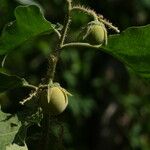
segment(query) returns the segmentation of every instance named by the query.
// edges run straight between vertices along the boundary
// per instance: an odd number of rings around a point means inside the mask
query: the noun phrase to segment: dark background
[[[128,68],[111,56],[103,52],[90,49],[67,49],[61,52],[61,57],[57,66],[55,81],[60,83],[62,87],[66,88],[74,96],[69,98],[69,105],[65,112],[58,117],[57,121],[52,121],[52,142],[51,146],[55,144],[58,145],[63,143],[65,149],[70,150],[150,150],[150,86],[136,75]],[[5,68],[9,69],[11,73],[16,74],[27,79],[31,84],[38,85],[45,76],[47,68],[47,58],[49,53],[57,44],[57,39],[55,34],[52,35],[42,36],[26,43],[22,46],[16,49],[16,51],[9,54],[5,64]],[[150,19],[150,0],[78,0],[74,0],[73,4],[80,4],[95,10],[97,13],[101,14],[115,25],[122,31],[131,26],[139,26],[148,24]],[[38,0],[39,4],[43,7],[46,19],[55,24],[58,23],[63,24],[63,20],[65,16],[66,8],[64,0]],[[7,23],[15,19],[13,12],[16,6],[20,5],[17,1],[11,0],[0,0],[0,31],[2,31],[3,26]],[[74,12],[72,15],[72,23],[68,35],[67,41],[75,41],[77,38],[81,30],[81,26],[85,25],[91,20],[86,14]],[[58,136],[60,125],[64,126],[63,141]],[[35,150],[36,140],[30,139],[32,143],[27,141],[30,149]],[[115,34],[110,29],[108,34]],[[38,129],[34,128],[36,133]],[[57,149],[56,147],[51,149]]]

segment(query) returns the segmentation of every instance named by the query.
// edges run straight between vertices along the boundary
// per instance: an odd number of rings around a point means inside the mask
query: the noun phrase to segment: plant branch
[[[48,68],[49,66],[48,70],[45,82],[47,83],[45,84],[49,84],[52,83],[54,78],[55,72],[57,61],[58,60],[57,56],[53,55],[55,54],[50,54],[49,60],[49,64]]]
[[[25,84],[22,86],[27,87],[28,87],[36,91],[38,87],[35,86],[30,84]]]
[[[74,42],[76,43],[70,43],[64,44],[61,48],[61,49],[73,47],[82,47],[93,48],[98,49],[102,46],[100,45],[92,45],[88,43],[76,42],[78,43]]]
[[[50,54],[49,64],[49,68],[47,73],[46,80],[45,82],[48,83],[48,84],[53,82],[54,77],[56,68],[57,62],[58,61],[61,49],[62,45],[63,46],[66,36],[70,22],[71,21],[70,16],[70,12],[72,7],[71,4],[71,0],[67,0],[67,12],[65,20],[64,25],[61,36],[59,40],[58,46],[57,44],[55,51],[54,49],[53,54]]]
[[[84,8],[86,7],[82,6],[78,5],[80,6],[74,6],[73,5],[72,10],[77,10],[85,13],[93,17],[95,21],[96,19],[98,22],[98,17],[94,10],[88,9],[90,8]]]
[[[104,19],[103,18],[103,17],[99,15],[98,20],[103,23],[110,28],[114,30],[118,33],[120,33],[120,30],[116,27],[113,25],[111,25],[113,24],[108,21]]]
[[[54,30],[60,40],[61,36],[60,32],[56,29],[54,27]]]
[[[63,29],[62,34],[60,41],[60,42],[59,46],[58,44],[59,48],[64,44],[65,39],[68,29],[71,19],[70,18],[70,12],[72,8],[71,3],[71,1],[69,0],[67,0],[67,5],[68,5],[67,9],[68,7],[67,14],[65,20]]]
[[[79,6],[81,5],[77,6],[73,6],[72,9],[72,10],[76,10],[87,13],[89,15],[93,17],[95,19],[93,20],[99,21],[103,23],[107,26],[114,30],[118,33],[120,33],[119,29],[116,27],[112,25],[113,24],[108,21],[104,19],[102,15],[97,15],[95,11],[88,8],[86,8],[83,6]]]

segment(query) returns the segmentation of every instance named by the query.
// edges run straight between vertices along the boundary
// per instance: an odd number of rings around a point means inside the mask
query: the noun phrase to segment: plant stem
[[[53,54],[50,54],[49,60],[49,64],[48,68],[49,66],[47,74],[45,81],[46,84],[48,84],[52,83],[54,78],[55,72],[57,61],[58,58]]]
[[[94,13],[96,12],[88,8],[86,8],[83,6],[74,6],[73,5],[72,10],[76,10],[87,13],[89,15],[93,17],[95,21],[96,19],[98,22],[98,17],[96,13]]]
[[[98,18],[100,22],[104,23],[104,24],[118,33],[120,33],[120,30],[116,27],[112,25],[113,24],[109,22],[104,19],[100,18],[102,17],[100,15],[99,18]]]
[[[53,82],[54,77],[57,63],[60,55],[61,49],[62,45],[63,46],[65,39],[68,29],[71,19],[70,18],[70,12],[72,7],[71,5],[71,1],[69,0],[67,0],[67,12],[65,20],[64,25],[60,39],[58,45],[57,44],[55,51],[54,49],[53,54],[50,54],[49,65],[49,67],[46,79],[46,81],[44,82],[48,83],[48,84]]]
[[[88,43],[76,42],[74,43],[70,43],[64,44],[61,48],[61,49],[73,47],[81,47],[90,48],[99,49],[101,45],[92,45]]]
[[[64,25],[61,36],[59,40],[58,44],[52,54],[50,54],[49,62],[49,66],[45,82],[49,85],[49,84],[53,83],[53,81],[55,74],[56,66],[60,55],[61,49],[61,48],[63,45],[65,40],[69,25],[71,20],[70,18],[71,4],[71,0],[66,0],[67,2],[67,14],[65,20]],[[50,119],[48,115],[44,114],[43,123],[42,127],[43,131],[42,130],[43,134],[41,140],[40,148],[44,150],[48,150],[49,149],[48,145],[49,147],[49,123]],[[58,36],[60,35],[57,32]]]
[[[37,90],[38,87],[35,86],[30,84],[25,84],[22,86],[27,87],[28,87],[34,90]]]
[[[60,48],[64,43],[67,32],[71,19],[70,18],[70,12],[72,8],[71,3],[71,1],[67,0],[67,5],[68,5],[67,9],[68,7],[67,13],[64,24],[64,29],[63,27],[62,35],[60,40],[60,44],[58,46],[58,50],[60,50]]]

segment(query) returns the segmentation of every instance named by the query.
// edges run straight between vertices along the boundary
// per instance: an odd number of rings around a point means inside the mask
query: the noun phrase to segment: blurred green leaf
[[[133,27],[129,28],[123,32],[119,35],[113,35],[109,37],[108,41],[108,45],[103,47],[104,51],[108,52],[106,53],[111,53],[113,56],[117,58],[130,67],[142,77],[146,79],[149,79],[150,77],[150,37],[149,39],[150,31],[150,25],[146,25],[148,26],[137,27]]]
[[[25,82],[25,80],[16,76],[12,75],[10,75],[0,72],[0,92],[3,92],[8,90],[11,89],[23,86]]]
[[[54,26],[49,22],[45,19],[42,13],[38,7],[34,5],[29,5],[31,6],[20,6],[15,9],[15,14],[16,20],[8,24],[7,25],[4,29],[2,34],[0,38],[0,53],[1,55],[4,54],[17,47],[26,41],[31,39],[42,34],[46,33],[50,33],[54,31]]]
[[[20,127],[21,123],[18,119],[17,116],[8,116],[8,114],[6,114],[0,111],[0,150],[6,150],[6,145],[8,145],[12,143],[16,134],[18,131]]]
[[[141,5],[142,3],[145,7],[150,8],[150,1],[148,0],[139,0],[141,3]]]
[[[85,118],[90,116],[91,114],[91,113],[96,106],[94,100],[88,98],[84,98],[79,95],[75,94],[77,95],[70,97],[69,102],[69,106],[68,106],[69,108],[72,112],[74,116],[79,117],[85,117]]]

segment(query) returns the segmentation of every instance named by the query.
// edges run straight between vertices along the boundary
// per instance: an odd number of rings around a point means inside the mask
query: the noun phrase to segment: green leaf
[[[150,38],[150,25],[146,25],[148,26],[137,27],[133,27],[129,28],[121,33],[121,34],[109,36],[108,43],[108,45],[103,47],[102,47],[104,51],[111,54],[115,57],[122,61],[122,62],[126,64],[136,72],[142,77],[146,79],[150,79]]]
[[[25,84],[25,80],[16,76],[12,75],[10,75],[0,72],[0,93],[1,93],[14,88],[21,87]]]
[[[28,150],[27,146],[26,145],[24,146],[20,146],[16,144],[12,144],[8,146],[7,145],[6,150]]]
[[[16,134],[18,131],[21,125],[21,123],[18,119],[17,116],[11,116],[0,111],[0,150],[6,150],[6,146],[12,143]]]
[[[0,38],[0,55],[5,54],[11,50],[12,50],[22,44],[26,41],[31,39],[35,37],[45,33],[49,33],[54,32],[54,25],[53,25],[45,19],[42,13],[38,7],[34,5],[29,5],[31,6],[20,6],[15,9],[15,14],[16,20],[8,24],[4,29],[2,34]]]
[[[36,1],[32,0],[16,0],[17,2],[23,5],[35,5],[40,8],[43,13],[44,11],[44,10],[40,4]]]
[[[24,146],[25,145],[25,141],[27,132],[27,128],[29,128],[24,125],[22,125],[19,130],[15,137],[13,142],[20,146]]]
[[[32,0],[16,0],[17,2],[23,5],[35,5],[42,9],[43,9],[41,5],[36,1]]]

